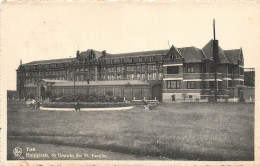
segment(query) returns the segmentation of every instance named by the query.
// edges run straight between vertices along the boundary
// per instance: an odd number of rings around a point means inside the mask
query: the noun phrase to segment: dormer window
[[[154,57],[150,57],[150,61],[154,61]]]
[[[113,60],[109,60],[109,63],[112,64],[113,62]]]
[[[123,59],[118,60],[121,62],[119,63],[123,63]]]
[[[134,62],[134,58],[131,58],[131,61]]]
[[[175,58],[174,57],[173,55],[170,55],[170,58],[171,60]]]

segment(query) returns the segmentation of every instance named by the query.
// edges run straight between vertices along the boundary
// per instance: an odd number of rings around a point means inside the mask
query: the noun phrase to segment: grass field
[[[16,102],[8,102],[8,143],[8,150],[9,158],[12,152],[11,144],[17,141],[26,141],[30,146],[30,143],[53,144],[57,149],[61,146],[67,146],[69,151],[69,147],[88,148],[110,152],[115,152],[121,154],[127,154],[136,156],[140,159],[146,159],[150,156],[163,159],[184,160],[254,160],[254,104],[240,103],[220,103],[216,104],[206,103],[183,103],[161,104],[154,110],[146,110],[137,107],[131,110],[120,111],[88,112],[71,112],[53,111],[29,110],[24,103]],[[109,159],[119,159],[113,157]]]

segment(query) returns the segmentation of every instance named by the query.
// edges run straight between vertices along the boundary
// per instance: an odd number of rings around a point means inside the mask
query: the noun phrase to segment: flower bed
[[[120,107],[126,107],[131,106],[131,103],[129,102],[95,102],[91,103],[87,102],[80,102],[80,108],[103,108]],[[74,102],[70,103],[64,102],[43,102],[42,105],[43,107],[52,108],[75,108],[75,104]]]

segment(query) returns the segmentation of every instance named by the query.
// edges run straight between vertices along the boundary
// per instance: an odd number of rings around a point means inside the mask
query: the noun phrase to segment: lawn
[[[57,149],[61,146],[88,148],[138,156],[146,160],[148,156],[174,160],[254,160],[254,104],[244,103],[220,103],[216,104],[206,103],[182,103],[160,104],[156,110],[145,110],[139,107],[129,110],[120,111],[72,112],[33,110],[26,108],[25,103],[13,102],[8,102],[8,140],[50,144],[58,145]],[[9,156],[12,151],[9,142],[8,147]]]

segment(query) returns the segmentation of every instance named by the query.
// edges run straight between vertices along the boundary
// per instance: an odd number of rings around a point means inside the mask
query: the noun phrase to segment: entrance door
[[[175,95],[170,96],[172,97],[172,101],[176,102],[175,101]]]
[[[44,98],[45,100],[45,88],[42,84],[40,91],[42,93],[40,94],[43,100]]]
[[[161,101],[162,99],[162,85],[161,84],[157,84],[153,86],[152,89],[152,98],[154,101],[155,97],[157,101],[158,100]]]

